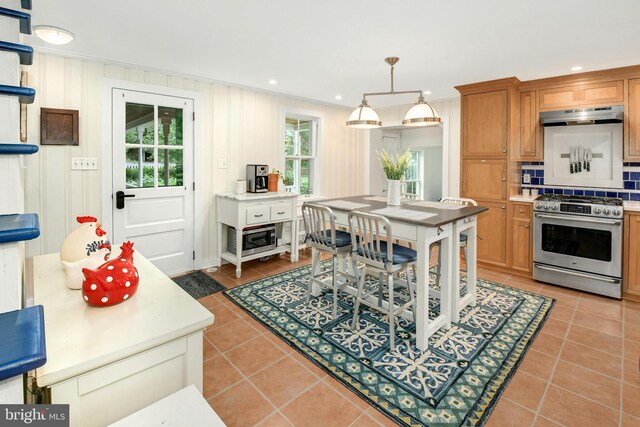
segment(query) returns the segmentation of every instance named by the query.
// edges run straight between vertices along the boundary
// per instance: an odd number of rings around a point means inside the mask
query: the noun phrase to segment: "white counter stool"
[[[306,235],[305,242],[314,249],[312,257],[311,277],[308,285],[307,302],[310,297],[314,283],[322,287],[328,287],[327,283],[321,279],[320,256],[322,252],[332,255],[332,277],[330,286],[333,290],[333,317],[337,317],[337,292],[355,280],[357,273],[355,261],[350,257],[352,240],[350,233],[336,229],[335,218],[331,209],[325,206],[307,203],[302,205],[302,214]],[[339,283],[338,278],[337,262],[339,257],[342,257],[344,270],[347,277],[343,283]],[[350,258],[352,275],[346,274],[346,259]]]
[[[361,303],[386,313],[389,320],[390,348],[393,352],[395,338],[394,329],[395,317],[411,306],[415,320],[415,295],[414,282],[411,277],[411,267],[417,262],[417,254],[415,250],[392,243],[392,231],[390,222],[386,217],[355,211],[351,211],[348,216],[351,232],[352,244],[358,262],[364,263],[364,267],[360,273],[358,288],[352,323],[353,330],[358,323],[359,307]],[[371,303],[368,298],[375,290],[365,293],[364,286],[368,272],[377,273],[380,281],[383,276],[387,276],[388,288],[388,308],[384,308],[381,303],[382,291],[382,282],[378,288],[378,304]],[[399,307],[395,307],[394,296],[394,275],[405,271],[408,296],[408,301]]]
[[[457,204],[467,206],[477,206],[477,202],[475,200],[467,198],[461,198],[448,197],[441,199],[441,203]],[[440,279],[440,269],[441,253],[440,242],[435,242],[430,249],[430,256],[433,249],[438,248],[438,260],[436,266],[436,285],[439,285]],[[460,234],[459,243],[461,249],[462,247],[464,254],[465,262],[467,262],[467,234]],[[430,290],[430,294],[437,298],[440,298],[440,290]],[[460,297],[460,289],[454,289],[454,300],[457,301]]]

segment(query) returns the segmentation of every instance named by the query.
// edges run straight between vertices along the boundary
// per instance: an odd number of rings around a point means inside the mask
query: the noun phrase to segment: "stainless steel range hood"
[[[540,113],[540,122],[544,127],[557,126],[588,125],[615,123],[623,123],[624,108],[621,104],[617,106],[601,107],[543,112]]]

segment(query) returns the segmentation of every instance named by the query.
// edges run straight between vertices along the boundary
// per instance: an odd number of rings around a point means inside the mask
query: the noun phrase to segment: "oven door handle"
[[[593,219],[588,219],[582,218],[575,216],[564,216],[545,214],[536,213],[535,216],[539,218],[546,218],[580,222],[602,224],[611,225],[615,225],[619,226],[622,224],[622,220],[612,220],[595,218]]]
[[[541,269],[556,272],[568,274],[585,278],[609,282],[615,284],[620,283],[620,279],[611,279],[602,277],[569,270],[559,269],[554,268],[537,264],[534,264],[535,267]]]

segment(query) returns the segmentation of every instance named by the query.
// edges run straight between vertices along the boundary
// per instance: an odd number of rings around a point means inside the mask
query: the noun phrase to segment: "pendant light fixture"
[[[382,124],[377,113],[369,106],[366,98],[367,96],[392,95],[414,93],[419,94],[418,100],[409,110],[406,114],[402,123],[407,126],[425,126],[438,124],[441,120],[435,109],[426,102],[422,90],[412,91],[394,91],[394,65],[399,61],[399,57],[389,57],[384,60],[391,68],[391,90],[387,92],[364,93],[362,102],[351,114],[346,124],[349,127],[364,129],[379,128]]]

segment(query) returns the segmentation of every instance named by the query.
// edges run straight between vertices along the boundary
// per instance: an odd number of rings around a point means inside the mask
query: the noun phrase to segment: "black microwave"
[[[242,231],[242,250],[241,255],[246,256],[271,250],[276,248],[277,244],[276,232],[276,228],[274,224],[269,224],[261,226],[246,228]],[[237,253],[236,252],[238,241],[238,233],[236,229],[229,227],[227,235],[227,250],[233,254]]]

